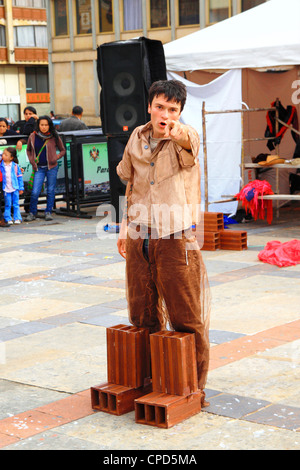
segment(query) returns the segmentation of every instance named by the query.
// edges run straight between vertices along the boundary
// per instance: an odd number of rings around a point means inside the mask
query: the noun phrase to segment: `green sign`
[[[109,177],[108,154],[106,141],[100,143],[82,144],[82,152],[84,183],[84,191],[86,196],[98,193],[106,194],[110,192]],[[23,179],[25,191],[32,172],[32,167],[28,159],[26,151],[26,143],[19,152],[17,150],[17,156],[19,161],[19,165],[23,173]],[[58,169],[56,189],[56,194],[61,194],[66,192],[65,181],[64,157],[58,160]],[[69,180],[71,181],[71,148],[70,143],[66,143],[66,156]],[[0,159],[3,151],[8,145],[0,146]]]
[[[84,191],[86,195],[90,195],[94,193],[109,193],[110,189],[109,180],[109,172],[108,159],[107,142],[102,142],[100,143],[96,143],[82,144],[83,176],[84,174]]]

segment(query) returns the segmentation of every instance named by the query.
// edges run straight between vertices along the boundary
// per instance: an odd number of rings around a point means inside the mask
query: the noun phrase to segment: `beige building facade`
[[[15,121],[22,117],[22,111],[26,105],[33,105],[39,114],[49,113],[50,103],[48,65],[48,39],[46,5],[46,0],[0,0],[0,117],[10,117]]]
[[[47,0],[48,47],[49,71],[50,107],[54,110],[56,115],[64,117],[70,115],[73,105],[81,105],[84,110],[84,121],[89,125],[100,125],[100,108],[99,99],[100,89],[97,73],[97,47],[104,43],[135,38],[143,36],[153,39],[159,40],[164,44],[234,15],[260,4],[267,0]]]

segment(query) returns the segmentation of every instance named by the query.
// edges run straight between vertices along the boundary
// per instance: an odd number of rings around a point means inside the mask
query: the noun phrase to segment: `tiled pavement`
[[[299,379],[300,345],[300,265],[283,268],[261,263],[256,256],[269,240],[286,241],[293,238],[300,239],[300,208],[294,204],[287,209],[282,209],[280,218],[269,225],[263,221],[231,226],[230,229],[248,230],[248,250],[203,252],[211,285],[213,304],[210,329],[211,357],[207,389],[210,406],[200,413],[167,430],[135,423],[133,412],[119,417],[91,410],[89,387],[106,381],[106,327],[121,323],[128,323],[125,296],[125,263],[117,253],[115,235],[104,233],[100,218],[80,219],[56,216],[54,222],[46,222],[42,219],[0,230],[0,446],[3,450],[36,449],[105,450],[146,449],[167,450],[238,449],[300,449],[300,383]]]

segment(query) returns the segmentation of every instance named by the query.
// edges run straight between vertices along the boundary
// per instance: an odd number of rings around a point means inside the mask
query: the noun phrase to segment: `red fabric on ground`
[[[258,257],[261,261],[281,267],[291,266],[300,263],[300,240],[293,239],[293,240],[283,243],[279,241],[272,241],[268,242],[263,251],[259,252]]]

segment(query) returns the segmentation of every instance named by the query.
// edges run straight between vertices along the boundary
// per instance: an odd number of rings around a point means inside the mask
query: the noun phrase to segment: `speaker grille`
[[[130,134],[135,127],[148,121],[147,106],[147,101],[148,97],[147,86],[144,79],[144,62],[145,56],[143,43],[139,42],[121,41],[120,42],[104,44],[98,48],[98,66],[100,69],[100,76],[99,78],[102,89],[101,95],[101,109],[102,125],[104,134],[113,135],[117,135]]]

